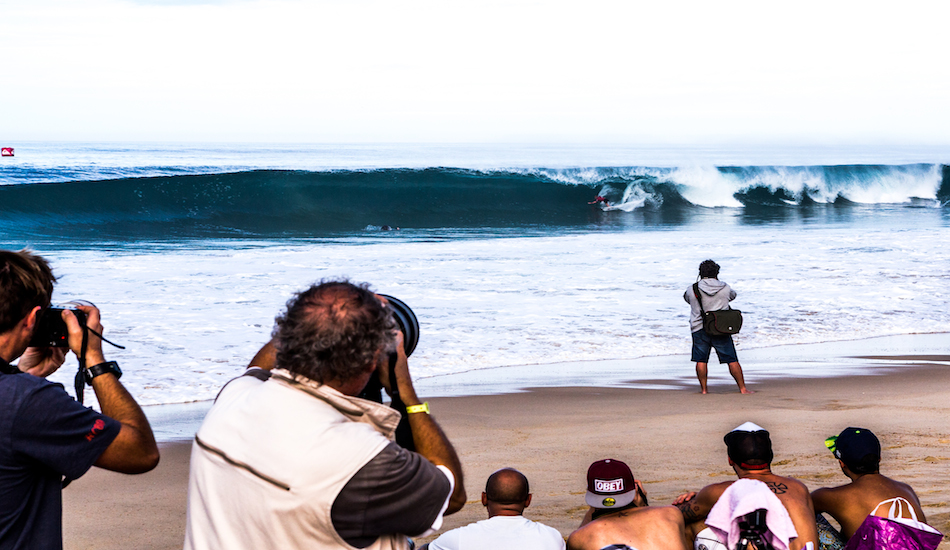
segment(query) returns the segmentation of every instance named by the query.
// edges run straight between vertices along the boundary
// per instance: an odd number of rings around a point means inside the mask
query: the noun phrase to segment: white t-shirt
[[[520,516],[497,516],[448,531],[429,544],[429,550],[482,550],[486,549],[499,550],[564,550],[566,546],[564,538],[556,529]]]

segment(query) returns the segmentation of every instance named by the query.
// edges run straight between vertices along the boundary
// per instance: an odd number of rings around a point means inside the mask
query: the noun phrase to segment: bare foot
[[[755,393],[755,392],[746,388],[744,388],[740,390],[741,395],[742,394],[751,394]]]
[[[701,394],[704,395],[708,394],[708,391],[707,390],[703,390],[702,389]]]

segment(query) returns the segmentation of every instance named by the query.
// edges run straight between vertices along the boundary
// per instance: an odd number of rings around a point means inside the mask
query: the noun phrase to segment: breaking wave
[[[950,167],[938,164],[905,165],[793,166],[656,167],[482,170],[443,168],[309,171],[257,170],[207,174],[201,173],[139,177],[129,168],[117,179],[86,180],[73,168],[69,174],[31,174],[46,180],[40,183],[17,183],[31,179],[5,170],[0,188],[0,231],[9,238],[23,233],[79,237],[148,238],[259,236],[321,236],[358,233],[383,228],[504,228],[589,226],[633,212],[676,212],[681,216],[710,208],[804,209],[817,205],[902,205],[910,207],[945,207],[950,201]],[[608,198],[611,204],[604,209],[586,204],[597,194]]]

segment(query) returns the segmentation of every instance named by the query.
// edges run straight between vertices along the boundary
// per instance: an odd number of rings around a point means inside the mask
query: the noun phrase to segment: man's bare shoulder
[[[787,494],[798,495],[808,494],[808,488],[804,483],[792,477],[773,474],[766,479],[762,479],[773,493],[780,497]]]
[[[679,511],[675,506],[651,506],[649,507],[635,508],[624,510],[608,516],[601,517],[592,521],[581,529],[593,528],[590,530],[602,530],[616,524],[632,525],[642,522],[651,522],[670,520],[682,524],[682,516]]]
[[[815,510],[819,513],[827,512],[839,518],[845,508],[857,503],[863,495],[861,490],[851,483],[840,486],[820,488],[810,493]]]
[[[771,492],[781,499],[790,497],[797,498],[801,498],[808,494],[808,487],[803,483],[793,477],[779,475],[773,472],[762,475],[750,475],[747,479],[754,479],[766,484]]]
[[[658,521],[669,522],[681,527],[685,526],[683,515],[677,507],[669,505],[671,506],[656,506],[648,508],[651,512],[650,521]]]
[[[861,502],[865,507],[889,498],[900,496],[914,501],[918,500],[916,494],[910,485],[881,475],[867,475],[853,482],[839,486],[818,489],[811,493],[816,506],[823,508],[828,505],[836,503],[852,503]]]
[[[642,537],[648,530],[652,536],[658,535],[662,536],[664,531],[669,531],[665,534],[676,539],[680,538],[684,527],[683,516],[675,506],[656,506],[627,510],[597,519],[575,531],[568,537],[567,546],[569,550],[581,550],[598,549],[610,544],[627,543]]]
[[[675,506],[652,506],[648,507],[622,511],[618,515],[603,519],[614,519],[618,521],[649,521],[668,520],[682,525],[682,515]]]
[[[813,497],[836,498],[843,498],[856,493],[860,492],[860,489],[856,487],[853,483],[848,483],[840,486],[819,488],[813,491],[812,492]]]

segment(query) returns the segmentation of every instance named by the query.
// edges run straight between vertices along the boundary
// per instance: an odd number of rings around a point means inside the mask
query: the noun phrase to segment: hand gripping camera
[[[28,347],[68,347],[68,330],[65,322],[62,317],[62,311],[69,310],[74,314],[82,327],[86,326],[86,316],[84,312],[75,307],[79,302],[71,302],[49,307],[41,310],[37,326]]]
[[[69,338],[68,327],[62,317],[62,312],[68,310],[75,316],[83,332],[81,350],[77,357],[79,365],[74,381],[77,401],[83,403],[84,389],[87,382],[86,376],[85,353],[90,332],[105,342],[120,349],[126,349],[122,346],[114,343],[87,326],[87,316],[78,306],[95,306],[90,302],[83,300],[77,300],[42,309],[28,347],[46,348],[51,347],[69,348]],[[121,376],[121,371],[114,362],[113,369],[117,371],[117,376]]]
[[[404,336],[403,345],[407,357],[411,355],[418,343],[420,330],[418,320],[413,311],[402,301],[389,295],[378,294],[388,301],[393,317]],[[397,387],[395,367],[397,359],[396,353],[392,352],[389,356],[389,378],[391,386],[391,407],[400,412],[402,417],[395,433],[397,445],[414,452],[415,447],[405,405],[400,398]],[[374,372],[366,386],[358,397],[376,402],[382,403],[383,386],[379,379],[378,375]]]

